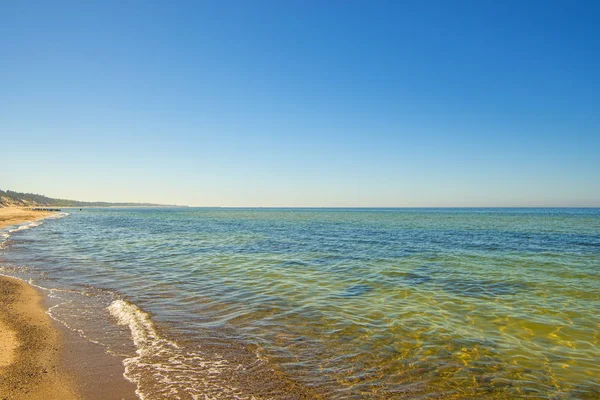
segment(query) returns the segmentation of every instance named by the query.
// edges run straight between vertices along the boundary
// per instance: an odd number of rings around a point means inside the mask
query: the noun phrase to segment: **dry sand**
[[[47,217],[54,213],[47,211],[34,211],[22,208],[14,207],[0,207],[0,229],[13,225],[20,224],[24,222],[40,219]]]

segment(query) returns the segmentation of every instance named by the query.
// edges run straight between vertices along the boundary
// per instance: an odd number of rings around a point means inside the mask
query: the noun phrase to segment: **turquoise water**
[[[306,396],[336,399],[373,398],[600,398],[600,209],[334,209],[97,209],[73,210],[64,218],[49,220],[39,226],[10,233],[0,256],[1,270],[47,288],[58,303],[51,311],[55,318],[124,359],[127,378],[135,382],[142,398],[286,398],[286,388],[301,387],[308,391]]]

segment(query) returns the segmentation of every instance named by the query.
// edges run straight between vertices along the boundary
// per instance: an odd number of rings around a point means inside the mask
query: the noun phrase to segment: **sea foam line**
[[[17,232],[39,226],[43,223],[43,220],[35,220],[37,221],[32,221],[21,225],[16,228],[12,229],[8,231],[9,235],[11,233]]]
[[[17,226],[17,227],[4,232],[4,234],[9,233],[7,234],[13,233],[24,230],[30,229],[38,226],[44,223],[48,219],[59,219],[71,215],[66,212],[57,212],[59,213],[52,214],[46,217],[36,220],[32,221],[28,221]]]
[[[52,214],[46,217],[36,220],[32,221],[28,221],[19,225],[12,229],[6,230],[0,232],[0,248],[2,248],[3,244],[7,241],[11,234],[21,231],[30,229],[38,226],[44,223],[45,220],[50,219],[57,219],[65,217],[71,214],[64,212],[57,212],[59,213]]]

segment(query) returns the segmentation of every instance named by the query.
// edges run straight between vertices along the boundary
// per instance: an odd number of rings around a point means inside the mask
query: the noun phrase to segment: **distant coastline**
[[[42,195],[30,193],[24,193],[7,190],[0,190],[0,207],[4,206],[23,207],[74,207],[78,208],[89,207],[187,207],[185,206],[149,203],[144,203],[126,202],[116,203],[101,201],[91,202],[63,199],[52,198]]]

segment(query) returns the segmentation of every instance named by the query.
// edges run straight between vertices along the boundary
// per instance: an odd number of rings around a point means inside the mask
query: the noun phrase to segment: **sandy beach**
[[[0,399],[100,399],[104,398],[125,399],[132,399],[136,398],[134,385],[122,378],[123,368],[119,359],[105,353],[102,348],[87,341],[50,318],[46,313],[50,304],[43,292],[21,280],[0,275]],[[19,224],[48,217],[53,212],[35,211],[13,207],[0,208],[0,229]]]
[[[0,229],[4,228],[8,226],[20,224],[24,222],[37,220],[45,218],[53,214],[53,212],[45,211],[33,211],[28,209],[16,207],[0,207]]]
[[[71,399],[82,398],[78,395],[73,379],[62,370],[59,357],[62,347],[59,333],[41,305],[42,297],[33,287],[19,280],[0,276],[0,397],[14,399],[46,399],[50,398]]]

